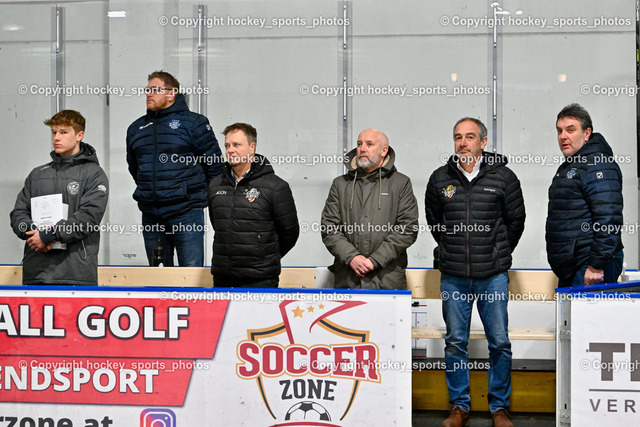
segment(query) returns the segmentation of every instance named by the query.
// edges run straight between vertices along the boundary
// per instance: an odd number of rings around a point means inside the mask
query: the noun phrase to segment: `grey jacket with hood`
[[[336,258],[333,267],[336,288],[391,289],[406,289],[407,248],[415,242],[418,232],[418,209],[410,179],[395,169],[395,151],[390,147],[381,167],[369,173],[356,165],[356,148],[348,153],[346,158],[348,173],[335,179],[332,184],[322,215],[322,239],[329,252]],[[371,259],[376,268],[360,279],[349,266],[349,262],[359,254]]]
[[[81,141],[80,151],[74,155],[62,158],[51,151],[52,162],[35,168],[28,176],[22,190],[18,195],[14,208],[10,215],[13,231],[20,238],[24,240],[28,239],[27,231],[36,229],[31,218],[31,198],[40,196],[62,193],[63,203],[69,204],[67,219],[59,221],[54,228],[39,232],[41,239],[45,245],[55,241],[67,244],[67,250],[51,250],[45,253],[35,252],[25,243],[23,262],[23,284],[97,285],[98,254],[100,238],[99,226],[106,208],[108,197],[108,182],[106,174],[99,165],[95,148]]]

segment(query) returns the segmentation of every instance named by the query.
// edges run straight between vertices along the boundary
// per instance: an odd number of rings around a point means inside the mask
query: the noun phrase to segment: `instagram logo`
[[[150,408],[142,411],[140,418],[140,427],[176,427],[176,415],[172,410],[164,408]]]

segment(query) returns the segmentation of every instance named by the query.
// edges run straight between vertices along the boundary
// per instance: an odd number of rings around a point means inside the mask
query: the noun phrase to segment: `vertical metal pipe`
[[[636,87],[640,87],[640,0],[636,0]],[[638,154],[640,154],[640,97],[636,95],[636,158],[638,158]],[[636,166],[637,188],[640,192],[640,161]],[[638,254],[638,261],[640,264],[640,254]],[[640,201],[638,201],[638,207],[640,210]],[[640,236],[638,236],[638,240],[640,241]]]
[[[206,17],[206,6],[200,3],[197,7],[198,24],[196,28],[197,33],[196,38],[196,79],[195,79],[197,87],[196,95],[197,99],[196,104],[198,113],[206,115],[206,95],[204,90],[204,86],[206,79],[206,28],[204,24]]]
[[[492,63],[492,127],[493,131],[491,132],[492,136],[492,152],[497,152],[498,121],[498,84],[497,86],[498,78],[498,24],[498,6],[493,6],[493,17],[494,21],[493,30]]]
[[[338,4],[339,9],[338,13],[342,13],[343,20],[342,31],[342,54],[341,58],[342,62],[342,86],[343,92],[341,110],[340,127],[342,131],[342,140],[338,147],[340,155],[344,157],[349,150],[350,142],[349,144],[350,130],[352,121],[350,113],[351,109],[351,100],[348,95],[348,91],[351,84],[351,60],[350,55],[351,51],[350,40],[350,26],[353,21],[350,19],[351,5],[350,1],[339,1]],[[344,174],[347,170],[345,164],[338,164],[338,175]]]
[[[54,36],[54,71],[53,82],[56,89],[56,93],[52,103],[53,114],[55,114],[64,108],[64,99],[61,93],[61,87],[64,86],[64,22],[64,9],[60,6],[56,6],[53,10],[53,18],[54,26],[53,30]]]

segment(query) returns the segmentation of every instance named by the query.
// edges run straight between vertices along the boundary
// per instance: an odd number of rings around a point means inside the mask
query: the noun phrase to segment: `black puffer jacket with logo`
[[[237,280],[240,284],[244,282],[275,279],[276,285],[281,269],[281,258],[293,248],[299,236],[299,226],[295,204],[291,190],[287,182],[275,175],[273,168],[266,158],[256,154],[250,169],[244,178],[236,183],[229,164],[225,163],[223,172],[212,179],[209,185],[209,215],[215,232],[213,247],[212,272],[215,283],[216,277],[223,277],[225,282]]]
[[[438,245],[436,252],[439,270],[448,275],[476,279],[485,279],[506,271],[511,267],[512,254],[524,230],[525,210],[520,183],[516,175],[506,166],[508,160],[502,155],[484,152],[478,176],[470,182],[457,167],[457,156],[451,156],[447,164],[437,169],[431,176],[427,186],[425,198],[426,216],[432,234]]]

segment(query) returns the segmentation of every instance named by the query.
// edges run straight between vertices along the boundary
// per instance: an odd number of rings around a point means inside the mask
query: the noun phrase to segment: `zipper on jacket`
[[[239,182],[232,175],[231,177],[234,181],[234,187],[232,201],[230,211],[230,219],[234,218],[234,215],[235,203],[238,190],[238,184]]]
[[[85,261],[87,258],[87,253],[86,248],[84,242],[84,240],[81,240],[82,248],[83,246],[84,256]]]
[[[157,201],[156,178],[158,157],[157,152],[157,138],[156,125],[152,121],[153,133],[154,158],[153,165],[152,188],[152,200]]]
[[[478,180],[483,176],[491,173],[495,173],[495,170],[483,171],[481,170],[475,178],[470,182],[459,170],[455,169],[457,173],[459,180],[463,184],[467,191],[466,198],[466,219],[465,242],[466,262],[467,278],[471,278],[470,240],[470,236],[469,232],[470,226],[470,200],[472,187],[474,187]]]
[[[469,224],[470,220],[470,190],[470,185],[467,192],[466,203],[466,216],[465,245],[467,260],[467,278],[471,278],[471,271],[470,248]]]

